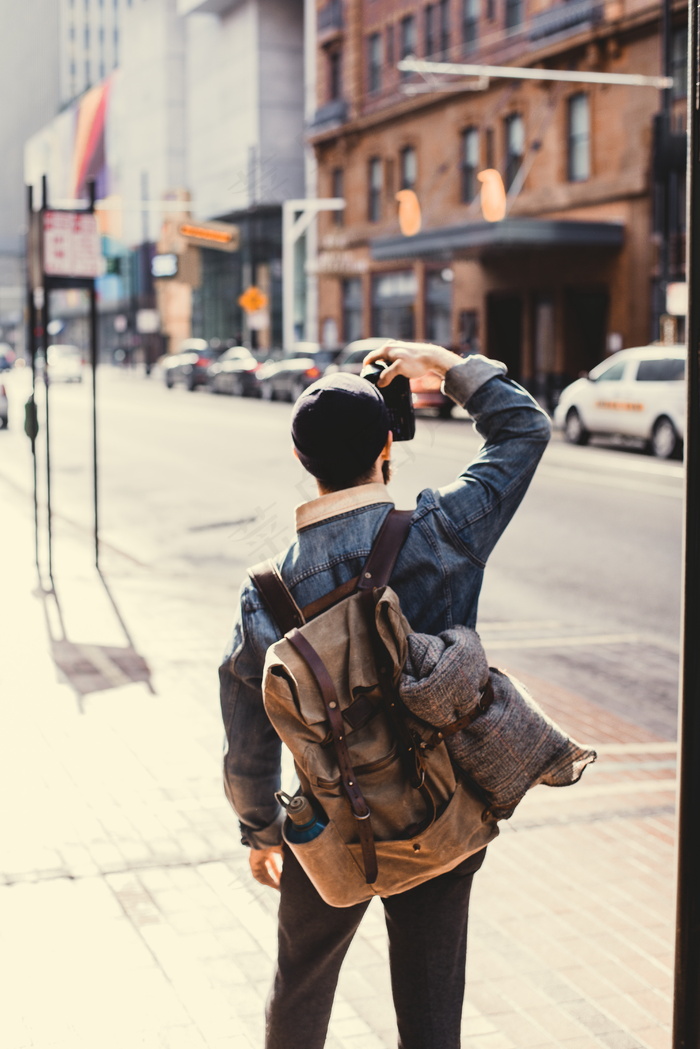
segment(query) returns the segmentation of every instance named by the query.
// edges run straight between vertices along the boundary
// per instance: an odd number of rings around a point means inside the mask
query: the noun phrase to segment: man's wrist
[[[431,370],[435,372],[440,378],[444,378],[449,370],[456,365],[462,362],[463,358],[456,353],[440,346],[431,346]]]

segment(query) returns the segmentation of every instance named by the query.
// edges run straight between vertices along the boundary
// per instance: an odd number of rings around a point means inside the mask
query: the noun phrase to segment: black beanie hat
[[[320,479],[339,478],[350,482],[365,473],[377,459],[386,442],[390,428],[388,412],[382,395],[376,387],[367,380],[351,373],[340,372],[322,378],[308,387],[295,404],[292,417],[292,437],[300,461],[311,474]]]

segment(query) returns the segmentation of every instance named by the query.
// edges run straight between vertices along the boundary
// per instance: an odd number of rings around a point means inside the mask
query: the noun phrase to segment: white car
[[[82,353],[77,346],[66,344],[52,344],[47,349],[48,372],[49,382],[83,382],[83,364]]]
[[[682,345],[649,345],[619,351],[564,389],[554,412],[554,425],[563,430],[567,440],[574,444],[585,445],[592,435],[622,435],[647,441],[650,452],[663,459],[679,454],[684,440],[686,408],[686,348]]]

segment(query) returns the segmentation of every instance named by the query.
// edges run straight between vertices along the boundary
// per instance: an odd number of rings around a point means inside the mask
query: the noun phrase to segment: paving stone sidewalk
[[[53,595],[39,587],[34,562],[31,510],[26,499],[0,480],[0,548],[2,552],[0,782],[3,800],[0,839],[1,1045],[15,1049],[262,1049],[262,1012],[274,960],[276,896],[251,880],[232,816],[220,787],[221,730],[216,702],[216,670],[234,595],[191,577],[165,577],[104,552],[101,577],[93,568],[89,539],[57,522]],[[675,747],[569,692],[523,674],[544,707],[580,740],[596,745],[600,756],[577,786],[562,790],[538,788],[527,797],[494,844],[474,888],[463,1045],[474,1049],[669,1049],[673,963]],[[380,903],[371,906],[343,971],[327,1049],[388,1049],[396,1044]]]

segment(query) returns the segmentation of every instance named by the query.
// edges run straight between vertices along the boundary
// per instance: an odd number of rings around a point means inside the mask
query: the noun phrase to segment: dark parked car
[[[338,351],[323,350],[316,343],[298,343],[291,351],[284,354],[280,360],[267,360],[256,373],[261,398],[268,400],[282,400],[295,401],[308,386],[323,375],[329,365],[336,358]]]
[[[8,400],[5,386],[0,382],[0,429],[6,429],[8,426]]]
[[[213,363],[209,367],[207,373],[209,387],[213,393],[222,393],[243,396],[258,396],[260,392],[259,385],[256,379],[256,373],[261,367],[261,363],[250,350],[242,346],[235,346],[228,349]]]
[[[192,338],[183,341],[176,353],[165,357],[162,362],[165,385],[170,389],[177,383],[182,383],[191,391],[202,385],[206,385],[208,368],[224,352],[224,348],[212,348],[205,339]]]

